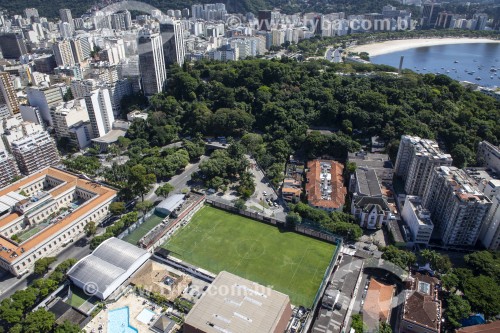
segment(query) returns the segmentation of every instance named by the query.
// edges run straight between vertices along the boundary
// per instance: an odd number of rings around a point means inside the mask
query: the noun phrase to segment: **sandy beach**
[[[365,44],[352,47],[347,50],[350,52],[367,52],[371,56],[376,56],[384,54],[406,50],[419,47],[454,44],[488,43],[500,43],[500,40],[494,40],[483,38],[431,38],[427,39],[417,39],[395,40],[370,44]]]

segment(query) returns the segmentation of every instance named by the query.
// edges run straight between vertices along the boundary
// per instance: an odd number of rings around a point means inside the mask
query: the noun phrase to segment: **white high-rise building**
[[[494,250],[500,249],[500,180],[490,176],[492,174],[484,170],[483,172],[488,175],[487,179],[483,179],[479,182],[478,187],[492,202],[492,205],[481,231],[480,237],[479,238],[481,242],[487,249]]]
[[[478,159],[484,166],[490,168],[496,172],[500,174],[500,148],[486,141],[480,142],[477,152]]]
[[[29,87],[26,89],[27,97],[28,101],[31,106],[37,107],[39,111],[41,116],[45,122],[52,126],[52,120],[50,114],[50,108],[58,104],[63,101],[63,96],[66,91],[66,86],[63,84],[59,85],[55,85],[50,87]]]
[[[107,133],[112,130],[112,125],[114,121],[114,116],[109,91],[107,88],[99,88],[92,91],[85,96],[85,100],[91,125],[92,126],[93,138],[98,138],[105,135]]]
[[[453,167],[441,166],[433,169],[422,199],[423,206],[430,211],[432,220],[434,224],[434,229],[433,238],[440,240],[444,245],[461,246],[474,246],[479,236],[482,227],[492,203],[478,188],[474,179],[467,175],[465,171]]]
[[[158,33],[154,33],[148,30],[142,30],[138,39],[139,67],[141,78],[143,91],[146,96],[150,96],[163,91],[167,79],[162,38]]]
[[[402,211],[401,216],[406,223],[409,227],[413,238],[413,242],[420,244],[428,244],[431,238],[434,226],[432,222],[430,217],[430,213],[427,209],[423,208],[420,197],[407,195]]]
[[[395,168],[395,174],[401,177],[405,184],[405,190],[407,194],[412,195],[422,196],[427,185],[431,174],[435,167],[442,166],[451,166],[452,162],[451,155],[443,153],[436,142],[431,140],[411,136],[403,135],[400,143]]]
[[[56,136],[58,139],[65,138],[71,138],[69,130],[71,126],[80,122],[84,122],[89,121],[89,115],[87,111],[85,100],[82,98],[78,98],[65,103],[61,103],[56,106],[51,108],[51,115],[53,122]]]
[[[73,34],[73,32],[72,28],[70,24],[66,22],[62,22],[58,24],[61,38],[66,39],[71,38]]]

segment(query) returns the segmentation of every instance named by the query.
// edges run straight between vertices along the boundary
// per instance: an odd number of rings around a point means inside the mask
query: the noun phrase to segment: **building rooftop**
[[[429,226],[433,225],[431,218],[430,211],[426,209],[422,206],[421,198],[420,197],[412,196],[407,196],[408,200],[412,207],[412,209],[415,213],[417,220],[420,225],[429,225]]]
[[[437,278],[432,277],[418,273],[412,276],[410,282],[410,288],[405,300],[403,310],[403,319],[417,324],[433,330],[439,332],[441,320],[441,303],[438,298],[436,287],[439,282]]]
[[[55,223],[52,223],[35,235],[20,243],[16,243],[10,239],[0,235],[0,257],[9,262],[13,262],[19,256],[42,243],[56,233],[64,229],[76,219],[93,211],[102,203],[116,196],[116,191],[93,182],[55,168],[49,167],[22,179],[4,188],[0,189],[0,197],[4,197],[12,192],[18,193],[31,184],[46,177],[50,177],[62,181],[59,185],[46,191],[52,199],[73,188],[81,188],[96,195]],[[20,212],[14,211],[0,218],[0,228],[4,227],[21,216]]]
[[[500,332],[500,321],[495,321],[487,324],[475,325],[467,327],[459,328],[456,333],[495,333]]]
[[[347,191],[343,184],[343,165],[335,161],[325,160],[314,160],[308,163],[308,167],[306,189],[309,204],[311,205],[329,209],[330,208],[337,209],[343,206],[345,202],[345,198]]]
[[[262,333],[275,332],[283,316],[291,312],[289,296],[281,293],[230,273],[222,271],[215,279],[208,289],[198,301],[185,318],[185,324],[190,326],[202,332],[213,333],[229,332],[233,333],[256,332]]]
[[[362,310],[372,318],[378,319],[386,322],[389,317],[390,313],[394,287],[393,285],[387,285],[380,282],[372,278],[371,277],[369,286],[365,300],[365,303]]]
[[[356,170],[356,179],[358,184],[360,195],[372,196],[376,197],[377,196],[382,196],[382,192],[380,184],[375,169],[368,169],[364,167],[358,167]]]
[[[98,138],[92,139],[93,142],[100,143],[111,144],[117,142],[118,138],[121,136],[125,136],[126,132],[125,130],[118,129],[114,129],[105,134],[105,135]]]
[[[426,156],[433,159],[448,160],[452,160],[451,155],[443,152],[440,148],[437,142],[429,139],[423,139],[419,137],[413,136],[408,136],[404,135],[402,139],[409,140],[414,147],[417,156]]]
[[[452,187],[454,191],[456,196],[462,201],[467,201],[488,202],[489,200],[477,187],[477,182],[467,174],[464,170],[455,167],[441,166],[436,168],[436,170],[440,176],[445,178],[448,184]]]

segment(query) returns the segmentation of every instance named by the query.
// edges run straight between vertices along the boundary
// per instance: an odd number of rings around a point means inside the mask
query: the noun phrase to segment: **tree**
[[[427,249],[424,249],[420,254],[422,258],[426,260],[430,265],[430,266],[433,270],[443,274],[444,273],[446,273],[451,270],[451,266],[452,266],[450,259],[447,257],[442,255],[435,251]]]
[[[74,324],[71,322],[67,320],[66,320],[61,324],[56,326],[54,333],[77,333],[81,332],[79,325]]]
[[[47,257],[36,260],[34,266],[34,273],[38,275],[42,275],[46,273],[48,270],[50,265],[57,260],[55,257]]]
[[[68,87],[63,97],[63,100],[66,102],[74,99],[74,97],[72,93],[72,90]]]
[[[155,193],[158,197],[162,197],[164,198],[168,197],[169,194],[175,190],[175,187],[169,183],[165,183],[165,184],[161,186],[156,189]]]
[[[378,333],[393,333],[391,326],[387,323],[386,322],[382,322],[379,324]]]
[[[240,210],[246,210],[246,206],[245,203],[246,201],[242,199],[237,199],[235,202],[234,207]]]
[[[451,152],[452,158],[453,156],[453,164],[459,168],[463,168],[465,167],[472,162],[474,162],[474,153],[466,146],[462,144],[459,144],[455,146],[455,147]]]
[[[362,317],[360,314],[355,314],[351,316],[352,321],[351,328],[355,329],[355,333],[361,333],[365,332],[367,327],[365,323],[363,322]]]
[[[193,140],[195,141],[184,140],[183,145],[184,149],[188,152],[190,160],[193,161],[199,160],[199,159],[205,152],[205,143],[200,139]]]
[[[90,237],[96,234],[97,230],[97,226],[95,222],[94,221],[90,221],[84,226],[84,230],[85,232],[87,237]]]
[[[286,222],[287,226],[293,228],[295,225],[303,223],[302,222],[302,218],[299,214],[294,212],[291,212],[287,214],[286,218]]]
[[[123,202],[112,202],[109,207],[109,210],[112,215],[120,215],[124,213],[126,209],[125,203]]]
[[[24,332],[29,333],[50,332],[55,324],[55,315],[51,312],[46,311],[43,307],[33,312],[28,313],[25,318],[23,328],[24,326]]]
[[[467,265],[473,269],[476,274],[480,274],[490,276],[496,279],[499,284],[500,282],[500,256],[497,252],[483,251],[479,251],[466,255],[464,258]]]
[[[447,304],[445,314],[450,324],[455,328],[461,327],[460,321],[465,318],[469,316],[471,312],[471,308],[469,302],[465,299],[455,294],[450,294],[446,299]]]
[[[441,277],[441,281],[444,288],[451,292],[454,292],[458,287],[460,282],[457,275],[453,272],[449,272]]]
[[[144,216],[154,205],[153,202],[149,201],[150,200],[146,200],[144,201],[138,202],[135,207],[136,210],[142,212]]]
[[[404,269],[407,269],[411,266],[416,263],[416,257],[414,253],[405,250],[401,250],[392,245],[391,245],[384,248],[383,251],[382,259],[388,260]]]
[[[348,173],[351,174],[355,173],[357,166],[355,162],[348,162],[346,168]]]
[[[489,318],[494,316],[500,313],[500,287],[493,278],[483,275],[478,276],[467,279],[464,283],[464,292],[465,296],[470,303],[473,310],[483,313]]]
[[[156,178],[155,174],[147,173],[146,169],[142,164],[137,164],[130,169],[128,180],[129,187],[134,195],[140,195],[144,202],[144,196],[151,188],[152,184],[156,182]]]

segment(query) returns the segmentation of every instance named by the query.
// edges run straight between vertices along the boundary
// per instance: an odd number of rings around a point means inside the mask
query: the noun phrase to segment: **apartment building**
[[[0,72],[0,104],[6,104],[9,111],[11,115],[19,113],[19,104],[10,76],[7,72]]]
[[[405,184],[405,190],[406,194],[411,195],[422,196],[430,178],[431,174],[435,167],[442,166],[451,166],[452,162],[451,155],[443,153],[435,141],[412,136],[403,135],[400,143],[395,168],[395,175],[402,177]]]
[[[58,139],[71,137],[69,129],[71,128],[71,126],[82,121],[89,121],[89,116],[87,110],[85,101],[82,97],[65,103],[62,103],[56,106],[51,108],[51,115],[53,122],[56,135]]]
[[[33,267],[36,260],[44,257],[57,255],[66,245],[84,236],[84,226],[91,221],[98,223],[108,214],[109,205],[116,196],[116,191],[98,184],[54,168],[45,168],[0,190],[0,266],[17,276],[28,273]]]
[[[0,188],[5,186],[9,184],[12,180],[21,175],[18,167],[15,160],[12,155],[2,149],[0,152]]]
[[[138,40],[139,66],[143,92],[147,97],[163,91],[167,77],[164,59],[162,35],[146,30],[140,32]]]
[[[314,160],[307,163],[308,170],[306,176],[306,184],[305,186],[308,202],[311,206],[328,211],[341,211],[345,203],[345,198],[347,191],[343,184],[343,165],[338,162],[329,160]]]
[[[11,142],[11,148],[12,152],[18,164],[20,170],[23,174],[28,175],[40,170],[49,166],[55,165],[60,162],[60,157],[56,145],[54,141],[46,131],[41,131]]]
[[[98,138],[103,136],[112,130],[112,126],[114,121],[114,116],[109,91],[107,88],[99,88],[92,91],[85,96],[86,105],[93,133],[93,138]]]
[[[482,245],[491,250],[498,250],[500,247],[500,180],[495,172],[491,169],[471,168],[466,170],[467,174],[478,181],[478,189],[486,195],[491,200],[492,204],[485,221],[483,224],[479,238]]]
[[[43,120],[51,126],[53,125],[52,120],[50,114],[50,108],[57,105],[63,101],[63,97],[66,90],[66,85],[62,84],[57,84],[52,86],[34,87],[28,87],[26,90],[28,102],[31,106],[37,107]]]
[[[73,65],[76,63],[72,48],[72,46],[69,40],[64,40],[59,42],[58,42],[53,45],[53,51],[55,58],[56,63],[58,66],[62,66]]]
[[[477,153],[478,157],[478,161],[485,165],[484,166],[493,170],[497,173],[500,173],[500,148],[486,141],[479,142]]]
[[[420,197],[407,195],[401,214],[402,217],[408,226],[412,235],[414,243],[423,244],[428,244],[431,238],[434,226],[431,220],[430,212],[422,206],[422,201]]]
[[[478,188],[475,180],[468,175],[465,171],[454,167],[442,166],[434,169],[430,178],[422,200],[423,206],[429,210],[434,224],[433,238],[441,240],[445,245],[464,246],[474,246],[479,236],[482,227],[492,203]]]

